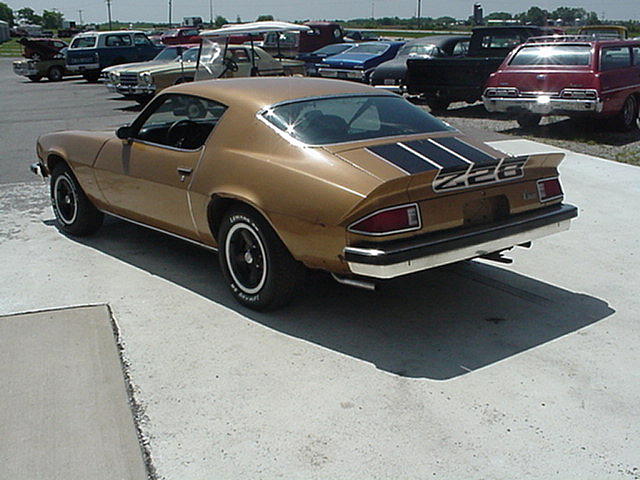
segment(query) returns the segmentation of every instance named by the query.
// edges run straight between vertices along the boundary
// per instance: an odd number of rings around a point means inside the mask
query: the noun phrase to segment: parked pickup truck
[[[480,99],[489,75],[497,70],[511,50],[533,36],[550,35],[558,32],[552,28],[533,26],[495,26],[493,27],[478,27],[473,30],[467,56],[452,58],[416,58],[407,60],[407,93],[414,95],[422,95],[431,109],[435,111],[446,110],[451,102],[458,101],[474,102]]]
[[[13,62],[13,71],[18,75],[25,76],[34,82],[40,81],[43,77],[47,77],[51,81],[60,81],[64,76],[70,74],[66,69],[65,60],[65,56],[67,49],[67,44],[61,40],[40,38],[36,39],[22,38],[19,42],[23,47],[23,55],[26,60],[18,60]]]
[[[82,33],[74,37],[67,52],[66,59],[68,70],[82,75],[88,81],[94,82],[98,80],[102,69],[113,65],[151,60],[165,47],[153,44],[142,31],[124,30],[123,31],[91,32]]]
[[[602,40],[589,36],[553,36],[533,38],[510,54],[496,73],[491,74],[483,98],[486,109],[491,112],[506,112],[514,115],[522,127],[530,128],[538,124],[543,115],[562,115],[597,119],[594,124],[607,126],[614,125],[622,131],[637,129],[640,106],[640,40]]]

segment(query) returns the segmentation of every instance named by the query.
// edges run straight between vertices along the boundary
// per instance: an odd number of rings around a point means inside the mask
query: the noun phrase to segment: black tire
[[[62,68],[59,66],[52,66],[49,70],[47,76],[48,80],[54,82],[61,81],[64,73]]]
[[[537,127],[540,123],[542,116],[538,114],[528,114],[530,113],[524,114],[525,113],[518,115],[516,119],[520,127],[526,129],[533,128]]]
[[[638,122],[639,110],[638,99],[632,95],[627,98],[623,106],[616,118],[616,122],[619,130],[624,132],[636,129],[638,128]]]
[[[28,76],[29,80],[33,82],[39,82],[42,78],[41,76],[37,75],[32,75]]]
[[[295,260],[264,218],[251,208],[241,205],[230,208],[223,218],[217,237],[219,241],[219,261],[221,269],[232,293],[239,303],[252,309],[260,311],[273,310],[286,304],[292,299],[297,286],[301,284],[304,276],[304,266]]]
[[[432,112],[442,112],[447,110],[450,105],[451,101],[445,98],[428,98],[426,102]]]
[[[95,83],[99,80],[100,76],[100,74],[98,73],[87,73],[83,74],[83,78],[88,82],[91,83]]]
[[[73,173],[66,164],[60,163],[54,167],[51,175],[50,184],[51,199],[57,227],[63,232],[73,236],[86,236],[95,233],[103,223],[104,215],[92,204],[83,191]]]

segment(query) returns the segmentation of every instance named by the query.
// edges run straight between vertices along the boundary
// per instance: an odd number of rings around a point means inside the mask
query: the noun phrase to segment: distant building
[[[484,25],[483,9],[480,3],[475,3],[473,9],[473,20],[475,25]]]
[[[10,40],[10,29],[8,23],[4,21],[0,21],[0,43],[6,42],[6,41]]]

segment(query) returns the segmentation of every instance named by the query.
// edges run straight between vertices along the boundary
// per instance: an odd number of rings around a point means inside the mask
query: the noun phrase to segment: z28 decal
[[[440,138],[366,147],[369,151],[384,160],[391,163],[408,174],[422,173],[431,170],[438,170],[432,184],[434,191],[442,192],[511,180],[522,177],[528,157],[516,157],[496,158],[477,148],[455,137]]]

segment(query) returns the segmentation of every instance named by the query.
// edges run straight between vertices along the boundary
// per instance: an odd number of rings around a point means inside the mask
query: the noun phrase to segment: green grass
[[[616,154],[614,159],[619,162],[633,165],[640,166],[640,150],[633,151],[626,151]]]
[[[22,47],[15,39],[11,39],[10,41],[0,44],[0,57],[22,57]]]

